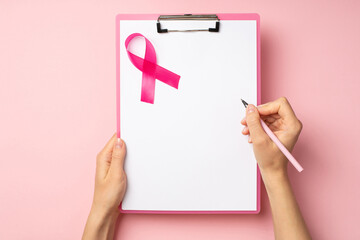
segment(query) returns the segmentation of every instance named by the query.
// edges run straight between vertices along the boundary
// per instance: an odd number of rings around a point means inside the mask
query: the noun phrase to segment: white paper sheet
[[[257,60],[256,21],[246,20],[221,20],[220,33],[203,32],[171,33],[160,34],[156,32],[156,20],[120,20],[120,81],[121,103],[121,136],[127,143],[127,154],[125,169],[128,179],[128,188],[121,207],[125,210],[134,210],[213,211],[224,210],[247,211],[256,210],[257,200],[257,167],[251,146],[241,132],[243,127],[239,122],[246,115],[240,97],[252,104],[257,102]],[[178,90],[156,80],[155,104],[140,102],[142,72],[135,68],[128,58],[124,44],[126,37],[135,32],[141,33],[151,41],[155,48],[159,65],[181,76]],[[145,50],[145,41],[141,38],[135,38],[130,46],[131,51],[142,58]],[[170,28],[181,28],[183,22],[172,21]],[[193,24],[204,24],[204,22],[193,22]],[[162,27],[169,27],[164,23]]]

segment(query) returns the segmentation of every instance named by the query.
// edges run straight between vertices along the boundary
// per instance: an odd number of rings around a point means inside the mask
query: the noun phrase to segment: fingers
[[[241,124],[246,126],[247,125],[246,120],[246,116],[241,120]]]
[[[249,134],[249,130],[247,126],[245,126],[242,131],[243,136],[244,135],[248,135]]]
[[[111,161],[113,146],[116,140],[116,134],[114,134],[110,140],[109,140],[105,146],[99,153],[97,156],[97,163],[96,172],[96,176],[101,178],[105,178],[108,172],[111,162]]]
[[[294,112],[290,104],[286,98],[284,97],[282,97],[274,101],[264,104],[257,107],[260,114],[263,115],[279,114],[281,118],[292,118],[296,119],[295,113]]]
[[[123,140],[119,139],[121,141],[116,141],[113,146],[112,156],[110,170],[112,175],[113,174],[122,174],[123,172],[124,163],[126,154],[126,146]]]
[[[289,133],[294,133],[292,134],[297,135],[301,132],[302,128],[302,124],[301,121],[297,118],[290,104],[286,98],[282,97],[272,102],[267,103],[263,105],[258,106],[258,110],[261,115],[271,115],[274,119],[271,118],[267,119],[267,123],[271,123],[275,121],[276,119],[281,118],[285,121],[288,126],[291,126],[288,130]]]
[[[248,135],[251,134],[249,132],[249,128],[246,126],[245,126],[242,131],[242,134],[244,135]],[[248,137],[248,142],[251,143],[252,143],[251,137],[249,136]],[[245,124],[243,125],[246,125],[246,121],[245,119]]]
[[[250,142],[251,140],[254,144],[269,140],[268,136],[263,129],[260,123],[260,117],[259,113],[254,105],[250,104],[249,104],[246,110],[246,121],[249,132],[251,137],[249,141]]]

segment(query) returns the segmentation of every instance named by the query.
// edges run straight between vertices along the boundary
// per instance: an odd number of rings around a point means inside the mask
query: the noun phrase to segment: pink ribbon
[[[133,33],[126,38],[125,44],[128,56],[133,65],[143,73],[142,78],[141,101],[153,104],[154,103],[155,85],[155,80],[157,79],[170,86],[178,89],[178,87],[180,76],[156,64],[156,55],[155,50],[153,46],[149,40],[140,33]],[[144,59],[132,53],[128,50],[128,46],[132,39],[139,36],[142,37],[146,40],[146,47]]]

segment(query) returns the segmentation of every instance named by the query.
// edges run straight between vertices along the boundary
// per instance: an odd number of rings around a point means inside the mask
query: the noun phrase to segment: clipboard
[[[251,145],[241,133],[240,122],[245,113],[240,97],[257,104],[261,104],[260,39],[260,18],[258,14],[186,14],[172,15],[150,14],[117,14],[116,19],[116,92],[117,120],[118,137],[124,138],[127,144],[127,156],[125,162],[128,184],[127,191],[119,209],[124,213],[185,214],[256,214],[260,212],[260,172],[253,154]],[[156,80],[155,100],[154,104],[140,102],[141,72],[132,65],[126,54],[125,38],[136,32],[143,34],[154,45],[159,65],[177,73],[181,76],[178,90]],[[141,57],[144,52],[144,40],[137,39],[133,53]],[[189,28],[195,21],[199,25]],[[231,130],[238,131],[235,136]],[[202,75],[210,81],[203,80]],[[219,78],[215,83],[214,76]],[[202,44],[205,40],[210,42]]]

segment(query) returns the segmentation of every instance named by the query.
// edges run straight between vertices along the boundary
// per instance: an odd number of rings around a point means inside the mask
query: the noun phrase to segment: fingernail
[[[254,112],[254,106],[252,105],[248,105],[247,110],[248,113],[250,113]]]
[[[122,139],[118,138],[116,144],[115,143],[115,148],[119,148],[119,150],[122,146],[123,145],[121,140]]]

